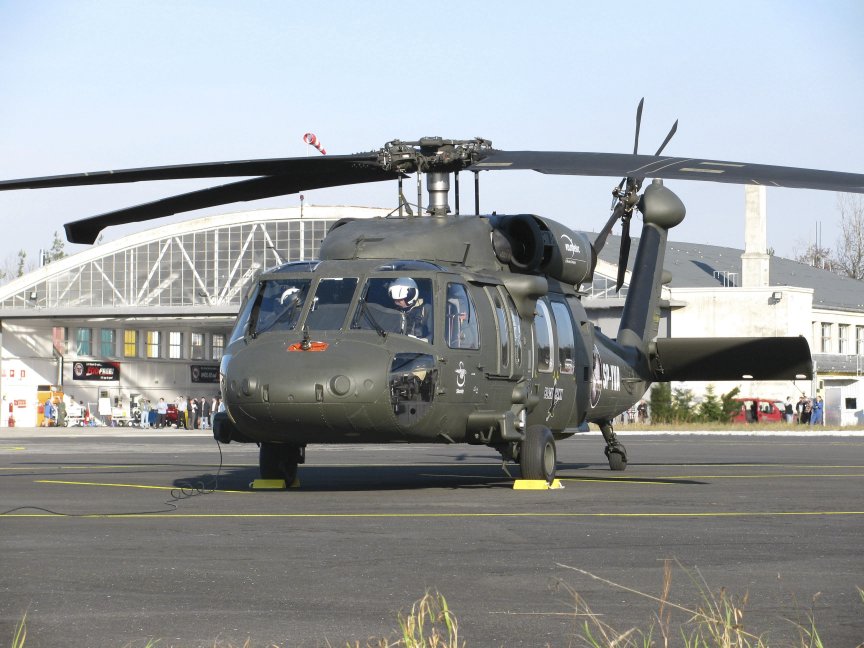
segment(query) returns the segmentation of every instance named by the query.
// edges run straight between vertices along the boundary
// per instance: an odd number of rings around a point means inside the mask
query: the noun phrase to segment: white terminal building
[[[58,391],[96,412],[99,399],[129,411],[141,399],[213,398],[218,392],[218,366],[246,287],[258,272],[283,262],[316,258],[320,241],[334,222],[342,218],[369,218],[387,215],[387,209],[305,206],[247,211],[201,218],[137,233],[58,260],[0,287],[0,392],[2,399],[0,425],[34,426],[38,422],[40,401]],[[740,386],[742,396],[782,399],[823,394],[827,425],[864,424],[864,283],[767,254],[764,188],[746,188],[745,250],[670,242],[664,266],[672,275],[662,294],[660,336],[692,337],[731,336],[804,336],[811,345],[817,374],[813,381],[714,383],[718,395]],[[601,253],[592,287],[585,286],[584,306],[606,334],[615,335],[629,281],[629,272],[620,293],[614,291],[619,238],[612,236]],[[706,383],[687,383],[697,396],[705,391]]]

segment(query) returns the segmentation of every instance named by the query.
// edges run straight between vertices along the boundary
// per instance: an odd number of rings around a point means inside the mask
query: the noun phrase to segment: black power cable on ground
[[[38,506],[30,505],[23,505],[0,512],[0,517],[10,515],[16,512],[25,510],[40,511],[53,515],[63,517],[115,517],[164,514],[176,511],[178,507],[175,503],[189,498],[213,493],[217,491],[219,479],[223,466],[223,457],[220,443],[214,439],[219,453],[219,463],[216,474],[212,478],[212,486],[208,485],[202,480],[194,483],[190,482],[182,482],[170,491],[171,498],[164,502],[167,508],[145,511],[131,511],[108,513],[64,513]]]

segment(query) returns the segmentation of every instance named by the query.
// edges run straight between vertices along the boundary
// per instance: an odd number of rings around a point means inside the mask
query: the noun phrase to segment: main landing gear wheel
[[[303,447],[295,445],[261,442],[259,456],[259,467],[261,479],[283,479],[288,487],[292,485],[296,478],[299,464],[303,462]]]
[[[554,480],[557,460],[555,442],[551,431],[543,425],[533,425],[528,428],[522,441],[519,456],[522,475],[522,479],[544,480],[550,483]]]
[[[601,432],[607,445],[604,451],[608,460],[609,466],[612,471],[622,471],[626,469],[627,463],[627,457],[626,448],[618,440],[616,435],[610,422],[599,425]]]

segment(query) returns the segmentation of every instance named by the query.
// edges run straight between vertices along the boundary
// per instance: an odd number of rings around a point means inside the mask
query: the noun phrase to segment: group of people
[[[162,428],[175,425],[187,429],[209,429],[212,424],[212,417],[215,413],[225,411],[225,406],[219,396],[195,398],[179,396],[173,404],[175,408],[169,408],[169,404],[163,397],[154,405],[146,398],[142,398],[139,402],[141,414],[141,428]],[[169,414],[170,409],[174,410]]]
[[[43,427],[60,426],[64,426],[66,423],[67,412],[65,403],[62,398],[48,398],[43,405],[43,419],[41,424]]]
[[[802,394],[799,398],[798,402],[793,405],[791,396],[786,398],[784,413],[787,423],[793,423],[815,425],[822,425],[824,418],[824,404],[821,396],[817,395],[814,399],[810,399]]]

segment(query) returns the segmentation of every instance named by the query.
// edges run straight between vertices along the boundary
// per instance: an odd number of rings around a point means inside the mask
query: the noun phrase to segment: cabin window
[[[365,285],[351,321],[351,329],[363,329],[376,331],[383,335],[390,333],[405,335],[433,343],[434,320],[433,315],[432,284],[430,279],[404,276],[370,278]]]
[[[449,348],[470,349],[479,349],[479,328],[475,308],[466,288],[463,284],[455,283],[448,283],[447,288],[445,334]]]
[[[251,310],[251,317],[250,330],[257,334],[263,333],[269,330],[290,330],[295,328],[310,288],[311,279],[274,279],[263,281],[258,295]],[[241,316],[232,339],[244,335],[241,325],[244,316]]]
[[[537,358],[537,371],[547,373],[553,371],[553,351],[552,347],[553,343],[551,318],[547,304],[544,300],[539,299],[536,303],[534,322],[535,339]]]
[[[346,316],[358,282],[358,278],[326,278],[320,280],[314,296],[311,307],[306,319],[305,326],[312,330],[336,330],[341,329]]]
[[[551,302],[553,314],[555,318],[558,341],[558,351],[560,374],[573,374],[575,369],[575,346],[574,327],[572,317],[569,309],[565,303],[556,301]]]

